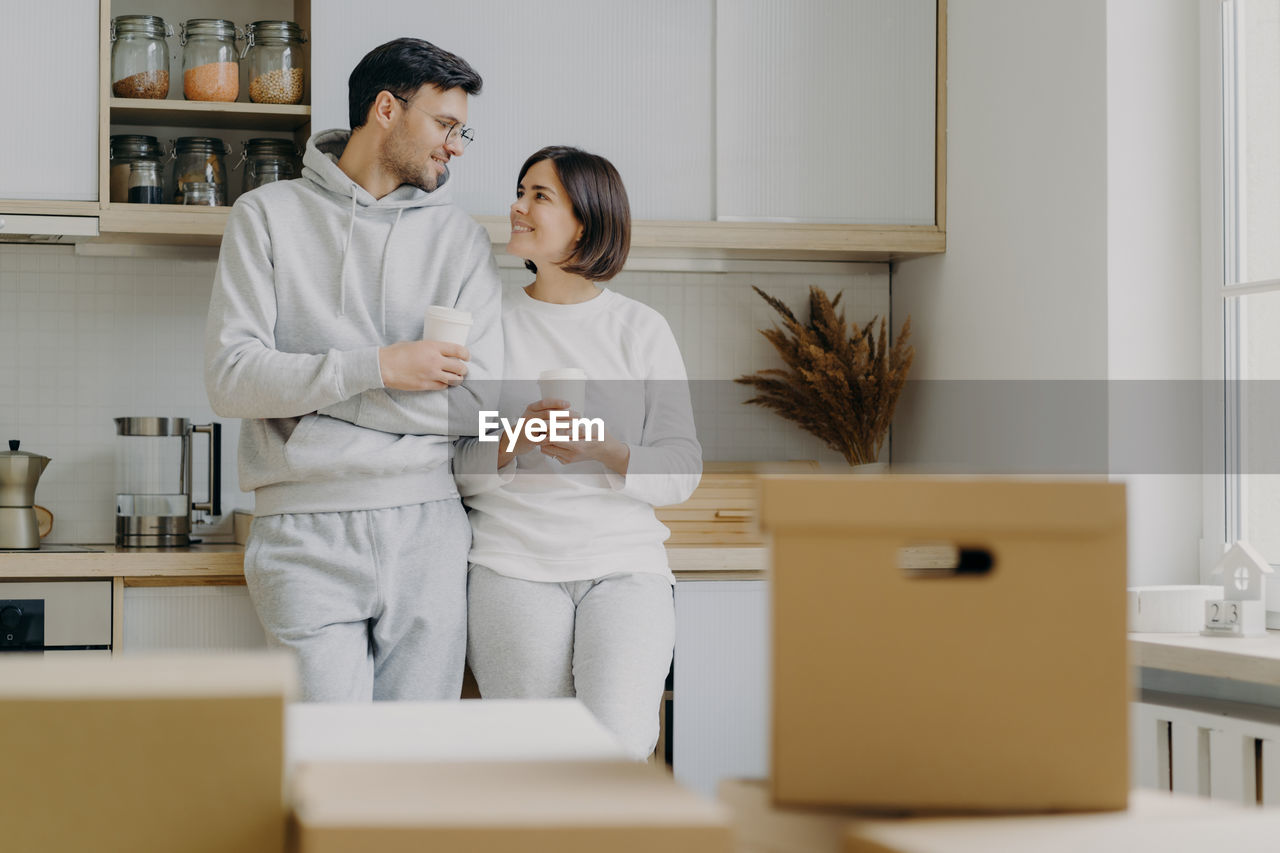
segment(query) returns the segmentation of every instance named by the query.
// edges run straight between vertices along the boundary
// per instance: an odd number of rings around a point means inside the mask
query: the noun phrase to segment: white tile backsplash
[[[205,253],[193,259],[79,256],[71,246],[0,246],[0,440],[20,438],[23,448],[53,458],[40,481],[36,500],[56,516],[50,543],[110,542],[114,539],[115,416],[187,417],[197,424],[216,419],[205,397],[202,375],[203,329],[215,262]],[[787,303],[801,318],[807,315],[808,286],[815,283],[831,294],[841,290],[849,319],[862,322],[889,311],[889,272],[884,264],[791,263],[679,261],[640,258],[609,286],[660,311],[670,322],[693,380],[699,424],[716,424],[700,433],[706,459],[837,459],[815,439],[758,407],[741,405],[750,391],[725,380],[780,363],[774,350],[757,331],[775,322],[772,310],[749,288],[753,283]],[[231,507],[252,507],[252,497],[236,489],[237,421],[223,420],[223,508],[228,520]],[[502,257],[502,279],[509,288],[529,283],[532,274]],[[230,536],[228,523],[204,531],[212,536]],[[197,498],[205,495],[204,477],[195,477]],[[196,441],[196,471],[204,448],[202,436]]]

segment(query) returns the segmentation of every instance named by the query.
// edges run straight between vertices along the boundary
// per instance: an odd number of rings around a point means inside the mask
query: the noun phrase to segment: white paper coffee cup
[[[423,340],[448,342],[464,346],[466,345],[472,323],[472,315],[468,311],[441,306],[430,306],[425,313]]]
[[[558,368],[541,371],[538,378],[539,389],[543,399],[560,399],[568,401],[572,411],[582,414],[585,406],[587,375],[585,371],[579,368]]]

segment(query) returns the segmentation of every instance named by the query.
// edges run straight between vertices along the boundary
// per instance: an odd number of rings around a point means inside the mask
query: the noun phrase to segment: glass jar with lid
[[[128,203],[159,204],[163,202],[163,194],[158,162],[147,160],[135,160],[130,166],[127,199]]]
[[[157,137],[144,135],[123,134],[110,136],[109,153],[109,201],[113,203],[123,203],[128,201],[130,175],[132,163],[136,161],[150,161],[159,164],[163,158],[163,151]]]
[[[127,98],[166,99],[169,91],[169,53],[166,38],[172,35],[172,29],[159,16],[145,15],[123,15],[113,18],[110,28],[112,94],[116,97]]]
[[[220,204],[217,186],[213,183],[201,181],[195,181],[184,184],[183,205],[194,205],[215,206]]]
[[[174,203],[183,204],[184,185],[195,182],[214,184],[216,188],[217,204],[226,204],[227,187],[223,157],[230,151],[222,139],[208,137],[180,137],[174,141],[172,157],[174,161],[172,192]]]
[[[245,26],[246,47],[242,59],[248,64],[249,96],[253,103],[298,104],[303,100],[305,78],[302,45],[307,39],[297,23],[286,21],[256,21]]]
[[[244,168],[242,191],[246,192],[264,184],[279,180],[289,180],[296,176],[295,160],[299,154],[293,140],[276,138],[250,138],[244,145],[242,159],[240,163]]]
[[[185,100],[234,102],[239,94],[239,72],[238,53],[235,43],[240,36],[239,30],[232,21],[221,19],[190,19],[180,26],[180,42],[183,47],[183,92]]]

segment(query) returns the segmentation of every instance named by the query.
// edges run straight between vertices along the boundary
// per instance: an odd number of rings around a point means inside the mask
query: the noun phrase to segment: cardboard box
[[[856,822],[851,814],[832,811],[776,806],[772,803],[768,781],[763,779],[741,780],[727,779],[720,782],[717,792],[719,800],[730,810],[735,853],[842,853],[849,830]]]
[[[294,777],[291,849],[297,853],[418,853],[425,850],[454,850],[483,853],[730,853],[731,839],[726,813],[720,806],[680,787],[665,770],[640,763],[600,761],[592,762],[548,762],[390,763],[368,764],[318,763],[300,765]]]
[[[276,654],[95,657],[9,655],[0,660],[0,750],[8,771],[0,775],[0,820],[6,849],[34,851],[128,851],[132,853],[226,853],[279,853],[285,841],[286,813],[283,791],[284,707],[296,681],[292,658]]]
[[[1125,503],[1121,483],[812,476],[767,478],[762,483],[762,522],[772,535],[773,653],[772,791],[776,803],[877,809],[1012,811],[1115,809],[1124,808],[1128,792]]]
[[[1280,833],[1280,814],[1275,810],[1252,808],[1217,800],[1150,790],[1134,791],[1127,811],[1068,815],[863,821],[851,826],[846,837],[845,853],[1083,853],[1131,853],[1145,851],[1164,853],[1204,853],[1208,851],[1249,851],[1274,850]]]

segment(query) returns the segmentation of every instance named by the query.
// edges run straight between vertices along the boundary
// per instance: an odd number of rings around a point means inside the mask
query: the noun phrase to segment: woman
[[[514,426],[520,417],[546,425],[569,401],[541,398],[535,379],[544,369],[581,368],[588,378],[583,417],[603,420],[604,431],[575,441],[522,432],[516,442],[468,439],[459,443],[454,466],[459,489],[469,509],[473,532],[468,589],[468,661],[485,698],[541,698],[577,696],[637,760],[652,754],[658,735],[658,713],[674,645],[673,581],[663,544],[670,532],[654,517],[653,506],[684,502],[699,483],[702,450],[695,437],[685,370],[674,336],[661,314],[601,285],[621,271],[630,247],[630,213],[625,189],[615,168],[604,158],[568,147],[547,147],[530,156],[519,173],[507,252],[525,259],[535,281],[504,300],[505,378],[499,403],[500,416]]]

